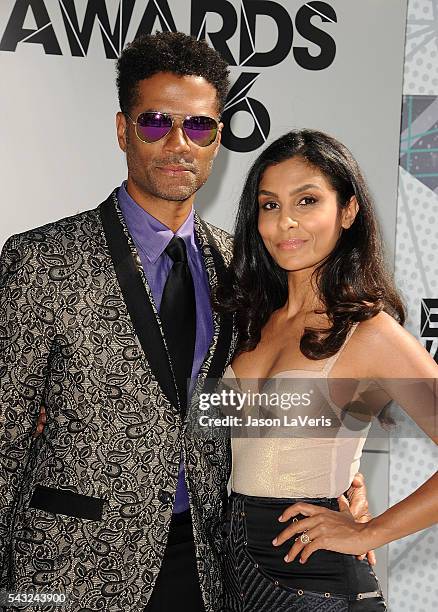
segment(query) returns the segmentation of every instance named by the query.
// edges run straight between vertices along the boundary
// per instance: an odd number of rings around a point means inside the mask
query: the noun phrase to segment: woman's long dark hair
[[[285,304],[288,294],[287,271],[278,266],[266,249],[258,230],[258,192],[260,180],[266,168],[294,157],[300,157],[321,171],[337,193],[339,209],[345,208],[352,196],[356,196],[359,208],[355,221],[348,230],[343,230],[333,251],[314,271],[314,279],[324,311],[331,325],[328,329],[305,328],[300,344],[300,351],[309,359],[320,360],[335,354],[341,347],[353,323],[370,319],[381,311],[386,311],[403,325],[405,318],[404,307],[391,278],[385,268],[380,235],[371,198],[359,166],[349,150],[333,137],[315,130],[295,130],[282,136],[265,149],[250,168],[239,204],[236,223],[233,258],[227,273],[227,282],[216,291],[215,306],[218,311],[235,313],[239,337],[237,352],[251,351],[260,341],[262,329],[274,311]]]

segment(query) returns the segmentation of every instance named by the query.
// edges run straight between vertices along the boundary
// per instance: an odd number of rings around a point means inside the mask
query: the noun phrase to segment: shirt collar
[[[155,263],[174,236],[182,237],[188,249],[197,250],[194,231],[194,211],[193,207],[183,225],[179,228],[175,234],[167,227],[137,204],[128,193],[126,187],[126,182],[123,182],[118,191],[118,199],[120,207],[129,231],[135,243],[151,263]]]

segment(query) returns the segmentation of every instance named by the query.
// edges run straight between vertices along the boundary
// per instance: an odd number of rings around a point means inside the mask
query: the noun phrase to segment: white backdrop
[[[259,128],[250,111],[256,100],[267,109],[272,128],[259,139],[271,140],[293,127],[312,127],[328,131],[348,144],[363,166],[372,188],[383,224],[390,258],[394,248],[397,166],[406,0],[335,0],[305,3],[300,0],[265,1],[113,0],[4,0],[0,1],[0,52],[2,139],[0,175],[3,188],[0,245],[11,234],[96,205],[125,177],[125,164],[116,142],[114,123],[117,107],[114,61],[105,56],[119,51],[120,33],[116,20],[120,5],[125,11],[133,5],[131,17],[121,21],[126,41],[133,39],[146,12],[152,30],[173,26],[182,31],[198,30],[203,21],[207,38],[219,47],[228,46],[237,65],[231,67],[233,81],[249,73],[254,84],[234,99],[244,108],[231,117],[232,130],[241,139]],[[244,173],[259,150],[239,153],[223,148],[217,160],[214,175],[198,197],[198,207],[207,219],[230,230]],[[255,9],[269,11],[283,24],[280,30],[273,16],[259,15],[255,20],[255,32],[249,33]],[[295,57],[309,53],[307,63],[312,69],[303,68]],[[333,56],[333,45],[336,51],[329,67],[314,69]],[[272,65],[250,65],[253,61]],[[211,9],[202,20],[205,8]],[[252,44],[258,55],[251,52]]]

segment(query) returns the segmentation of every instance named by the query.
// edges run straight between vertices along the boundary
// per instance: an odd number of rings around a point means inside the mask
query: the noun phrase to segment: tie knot
[[[166,254],[171,258],[174,263],[179,262],[187,263],[186,247],[183,239],[179,237],[174,236],[167,246],[165,250]]]

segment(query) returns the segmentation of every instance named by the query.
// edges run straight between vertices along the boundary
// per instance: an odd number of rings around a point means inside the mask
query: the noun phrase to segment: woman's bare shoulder
[[[361,322],[357,328],[356,335],[359,336],[366,341],[378,342],[384,338],[387,340],[395,335],[397,336],[406,334],[410,335],[400,324],[400,323],[389,314],[382,311],[370,319]]]
[[[420,342],[396,320],[386,312],[381,312],[372,318],[359,324],[355,334],[355,348],[359,349],[366,362],[369,375],[387,377],[415,376],[424,377],[438,375],[438,366]]]

